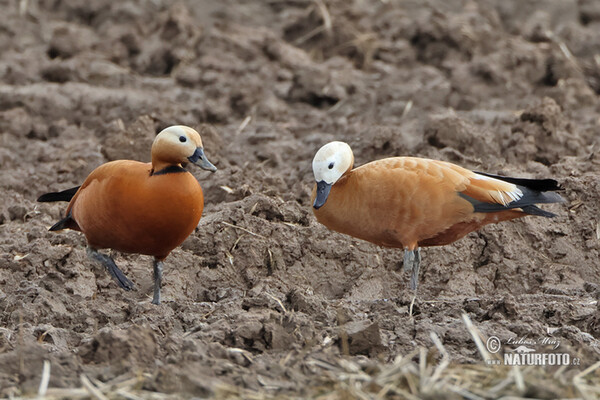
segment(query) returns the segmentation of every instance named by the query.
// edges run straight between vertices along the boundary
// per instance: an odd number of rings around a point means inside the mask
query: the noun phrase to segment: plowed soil
[[[0,395],[36,393],[44,359],[52,363],[50,387],[80,387],[80,374],[104,382],[141,373],[144,390],[210,397],[224,384],[275,394],[308,395],[324,373],[306,360],[333,361],[345,355],[361,362],[386,362],[431,343],[430,332],[437,333],[455,363],[482,363],[480,356],[460,317],[466,312],[484,335],[503,338],[552,336],[561,342],[561,349],[582,361],[572,374],[600,360],[600,154],[600,4],[595,1],[444,0],[420,1],[172,1],[48,0],[20,2],[2,0],[0,30]],[[475,170],[521,177],[558,179],[567,202],[543,207],[559,215],[553,219],[532,217],[485,228],[451,245],[423,250],[421,284],[412,317],[408,313],[411,296],[400,250],[382,248],[330,231],[316,222],[311,210],[312,158],[319,147],[332,139],[347,141],[354,150],[357,165],[388,156],[409,155],[447,160]],[[165,262],[162,306],[151,306],[152,278],[151,257],[112,253],[118,265],[137,285],[134,292],[121,291],[102,268],[87,260],[84,237],[77,232],[48,232],[48,228],[62,216],[67,204],[36,204],[38,195],[79,185],[97,165],[120,158],[148,161],[153,137],[172,123],[189,125],[201,131],[207,156],[220,169],[214,174],[190,167],[206,194],[204,214],[196,231]]]

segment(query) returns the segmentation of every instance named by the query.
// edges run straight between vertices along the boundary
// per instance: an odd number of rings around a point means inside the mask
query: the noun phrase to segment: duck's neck
[[[183,169],[180,163],[175,164],[159,160],[157,160],[153,159],[152,164],[152,174],[154,174],[158,173],[162,171],[167,171],[171,170],[178,171],[183,170]]]
[[[352,172],[346,174],[335,183],[331,189],[327,201],[322,207],[317,210],[313,210],[315,215],[320,222],[331,229],[344,233],[351,234],[347,231],[346,222],[355,219],[356,213],[360,213],[360,208],[354,196],[360,195],[360,191],[356,190]]]
[[[335,190],[334,197],[338,203],[339,201],[341,206],[348,206],[349,203],[354,203],[355,195],[359,193],[355,189],[355,176],[351,170],[344,174],[332,188],[331,191],[334,192]],[[352,193],[352,196],[341,196],[340,194],[346,191]]]

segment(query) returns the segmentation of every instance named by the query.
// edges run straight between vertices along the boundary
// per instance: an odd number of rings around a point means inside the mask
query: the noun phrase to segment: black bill
[[[188,160],[203,169],[208,171],[215,172],[217,169],[213,164],[209,162],[204,153],[203,148],[198,147],[192,156],[188,157]]]
[[[316,210],[323,206],[326,202],[331,189],[332,185],[327,183],[324,181],[319,181],[321,182],[317,182],[317,189],[315,201],[314,201],[313,206]]]

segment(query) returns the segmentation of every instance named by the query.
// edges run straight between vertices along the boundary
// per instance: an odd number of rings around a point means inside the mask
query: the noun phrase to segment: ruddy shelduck
[[[404,249],[404,269],[412,272],[411,288],[416,291],[420,261],[420,247],[450,244],[485,225],[532,215],[551,217],[556,215],[538,208],[535,204],[544,203],[556,203],[564,201],[560,195],[552,192],[561,189],[556,181],[551,179],[529,179],[513,178],[471,171],[448,162],[412,157],[393,157],[371,162],[353,169],[354,156],[349,144],[336,141],[324,145],[315,155],[312,165],[316,184],[312,193],[313,211],[318,221],[330,229],[382,246]]]
[[[82,232],[88,241],[87,253],[90,258],[101,263],[116,281],[121,288],[131,291],[133,284],[117,266],[111,257],[97,251],[108,248],[127,253],[136,253],[154,256],[154,287],[153,304],[161,304],[160,292],[163,270],[163,260],[193,232],[201,217],[204,205],[203,192],[196,178],[184,168],[189,162],[213,173],[217,168],[208,161],[204,153],[201,137],[194,129],[184,126],[171,126],[160,132],[154,140],[151,151],[151,164],[128,160],[112,161],[97,167],[87,178],[81,186],[58,192],[44,194],[37,200],[41,202],[70,201],[65,217],[51,227],[51,232],[69,228]]]

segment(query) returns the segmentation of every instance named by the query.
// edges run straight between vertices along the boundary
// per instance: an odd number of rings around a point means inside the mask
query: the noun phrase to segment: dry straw
[[[498,359],[496,355],[488,352],[484,344],[486,339],[465,313],[462,319],[483,361],[479,364],[460,364],[453,362],[442,341],[434,332],[430,333],[432,348],[419,347],[409,354],[397,356],[392,363],[383,363],[373,360],[359,362],[356,358],[345,356],[324,360],[314,353],[301,361],[303,369],[315,384],[300,389],[301,393],[291,393],[289,388],[278,387],[271,383],[262,390],[250,390],[228,385],[221,385],[215,388],[213,399],[271,399],[312,398],[324,400],[361,399],[465,399],[474,400],[504,398],[577,398],[588,400],[600,398],[600,361],[580,371],[564,367],[555,370],[539,367],[513,367],[498,365],[489,365],[484,361]],[[43,367],[37,399],[155,399],[160,400],[181,398],[182,394],[153,392],[142,389],[154,379],[151,374],[140,374],[134,377],[124,376],[105,383],[80,375],[80,388],[49,388],[51,369],[50,362],[46,361]],[[230,349],[242,354],[252,363],[252,356],[243,349]]]

